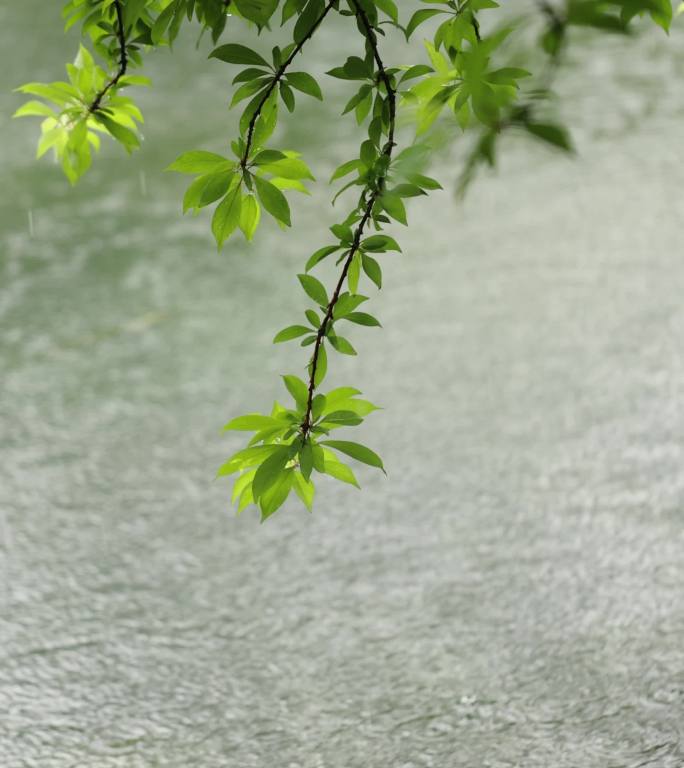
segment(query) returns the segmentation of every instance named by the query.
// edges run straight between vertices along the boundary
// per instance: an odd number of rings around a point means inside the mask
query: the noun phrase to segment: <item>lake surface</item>
[[[161,171],[181,151],[198,147],[222,151],[235,119],[227,114],[228,70],[182,42],[175,56],[158,55],[148,67],[157,87],[142,99],[147,119],[144,149],[129,159],[110,147],[73,191],[49,161],[33,161],[37,124],[7,117],[22,101],[8,91],[23,81],[59,78],[76,42],[59,35],[57,8],[27,0],[2,4],[2,91],[0,307],[0,765],[7,768],[624,768],[684,766],[684,264],[683,205],[684,29],[586,49],[559,83],[581,155],[572,161],[526,143],[510,141],[499,173],[482,177],[463,204],[447,192],[411,207],[412,227],[400,233],[405,254],[387,258],[384,292],[373,302],[385,330],[354,333],[360,357],[335,361],[331,382],[357,385],[384,408],[364,425],[365,439],[385,457],[390,479],[360,470],[363,492],[323,481],[313,517],[292,503],[262,527],[253,511],[234,517],[227,483],[212,480],[216,468],[241,442],[219,431],[225,420],[283,397],[277,374],[305,365],[301,350],[270,347],[273,332],[297,317],[302,305],[294,274],[342,213],[330,210],[327,188],[293,206],[297,227],[289,234],[267,226],[251,249],[237,239],[217,255],[206,216],[180,217],[184,180]],[[281,145],[302,149],[320,179],[355,151],[353,122],[337,117],[337,105],[303,101],[300,116],[283,129]],[[350,38],[340,27],[314,41],[308,54],[321,71],[340,62]],[[449,155],[436,172],[451,188],[459,160]]]

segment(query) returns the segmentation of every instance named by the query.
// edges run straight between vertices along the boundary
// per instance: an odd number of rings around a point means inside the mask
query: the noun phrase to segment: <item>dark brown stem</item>
[[[114,0],[113,4],[116,16],[116,31],[119,47],[119,64],[118,69],[114,76],[110,79],[96,96],[88,108],[88,113],[92,114],[99,109],[102,101],[109,91],[116,86],[121,78],[126,74],[128,65],[128,57],[126,49],[125,27],[123,17],[123,12],[120,0]]]
[[[384,189],[385,177],[380,177],[368,191],[369,195],[363,207],[363,214],[356,228],[351,247],[344,263],[342,271],[317,333],[310,368],[307,407],[301,427],[302,436],[306,439],[312,428],[312,405],[316,387],[315,380],[321,348],[346,278],[354,258],[360,248],[361,241],[365,228],[372,216],[374,206]],[[379,79],[384,85],[386,91],[389,109],[388,139],[381,153],[390,160],[393,152],[396,123],[396,91],[381,59],[377,43],[377,38],[367,14],[355,0],[351,0],[372,52],[378,68]]]
[[[313,35],[322,22],[339,0],[329,0],[324,10],[304,36],[297,44],[286,60],[281,65],[275,73],[275,76],[264,93],[250,119],[248,126],[245,147],[240,163],[240,165],[244,171],[247,165],[251,151],[256,123],[267,101],[298,54],[302,49],[306,43]]]

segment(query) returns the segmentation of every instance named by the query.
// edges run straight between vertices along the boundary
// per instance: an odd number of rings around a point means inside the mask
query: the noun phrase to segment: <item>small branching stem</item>
[[[128,66],[128,56],[126,46],[125,28],[123,16],[123,10],[120,0],[114,0],[113,5],[115,10],[116,20],[116,32],[119,48],[119,65],[116,73],[105,85],[98,93],[88,108],[88,113],[93,115],[100,107],[103,99],[111,89],[115,87],[121,78],[126,74]]]
[[[317,332],[311,363],[308,390],[307,408],[301,427],[302,435],[306,438],[312,428],[312,407],[315,388],[315,380],[320,352],[327,331],[327,327],[333,316],[334,310],[355,254],[358,252],[365,227],[371,216],[379,192],[374,192],[366,204],[363,216],[356,229],[352,245],[343,266],[341,274],[333,294],[327,307],[325,315]]]
[[[251,152],[256,124],[268,99],[277,87],[296,57],[301,51],[305,44],[309,41],[328,14],[339,0],[329,0],[323,11],[295,47],[287,58],[276,71],[274,77],[256,107],[249,121],[245,146],[240,163],[241,169],[245,172]]]
[[[316,386],[315,382],[320,353],[336,305],[353,260],[360,248],[365,228],[372,217],[374,206],[384,190],[385,176],[376,180],[371,188],[367,189],[362,198],[366,197],[362,216],[355,230],[353,240],[334,291],[326,309],[325,315],[318,329],[310,366],[307,407],[300,429],[305,440],[313,427],[312,417],[313,398]],[[365,11],[355,0],[351,0],[378,68],[379,79],[384,85],[387,97],[389,113],[388,137],[382,153],[390,161],[395,145],[396,111],[396,90],[381,58],[376,35]]]

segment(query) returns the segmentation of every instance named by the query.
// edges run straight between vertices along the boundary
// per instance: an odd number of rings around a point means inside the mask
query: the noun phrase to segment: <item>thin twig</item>
[[[344,263],[342,271],[317,333],[311,364],[309,377],[307,406],[301,429],[303,437],[307,437],[312,427],[312,408],[314,393],[316,387],[315,380],[321,348],[336,305],[353,260],[358,251],[365,228],[372,216],[374,206],[384,190],[385,177],[381,177],[377,181],[367,200],[362,217],[355,231],[351,247]],[[388,139],[381,154],[390,160],[395,144],[394,140],[396,124],[396,90],[393,86],[380,55],[375,32],[366,13],[356,0],[350,0],[356,11],[357,16],[365,30],[366,39],[371,49],[378,68],[379,79],[383,82],[387,95],[389,114]]]
[[[330,11],[336,5],[339,0],[329,0],[324,10],[304,36],[297,44],[284,63],[283,62],[276,72],[275,76],[264,93],[250,119],[248,127],[245,148],[240,163],[244,172],[248,162],[252,147],[256,123],[267,101],[298,54],[311,37]]]
[[[93,114],[99,109],[102,101],[109,91],[116,86],[121,78],[126,74],[128,65],[128,57],[126,47],[125,29],[123,17],[123,12],[120,0],[114,0],[113,4],[116,16],[116,32],[119,45],[119,64],[118,69],[114,76],[110,79],[96,96],[88,108],[88,113]]]

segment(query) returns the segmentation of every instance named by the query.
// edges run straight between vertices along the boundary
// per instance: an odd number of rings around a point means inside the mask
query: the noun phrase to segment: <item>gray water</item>
[[[498,174],[482,177],[464,204],[447,192],[411,208],[412,227],[400,233],[405,255],[388,257],[385,289],[374,303],[385,329],[354,334],[360,358],[336,361],[331,382],[357,385],[384,408],[364,425],[364,437],[386,460],[390,479],[360,471],[363,492],[322,482],[313,517],[291,503],[263,527],[253,512],[234,517],[227,484],[212,480],[215,469],[241,442],[221,434],[220,425],[237,413],[268,407],[281,393],[277,375],[306,363],[296,347],[273,349],[269,340],[302,306],[294,274],[335,220],[325,188],[295,205],[297,228],[286,235],[268,226],[251,249],[236,239],[219,255],[211,243],[207,217],[180,217],[183,180],[160,172],[180,152],[193,146],[219,150],[231,132],[224,65],[205,65],[189,40],[150,63],[156,89],[142,98],[147,118],[144,149],[128,161],[110,147],[80,185],[71,191],[51,163],[32,160],[37,125],[7,119],[21,100],[7,91],[22,81],[58,78],[76,43],[57,34],[57,11],[27,0],[0,7],[3,43],[0,299],[0,563],[0,765],[4,768],[513,768],[681,768],[684,764],[684,410],[682,193],[683,35],[681,22],[669,40],[656,32],[589,51],[559,82],[581,154],[573,161],[511,139]],[[320,179],[355,150],[352,123],[336,118],[336,106],[302,102],[302,117],[284,128],[281,145],[303,149]],[[348,39],[340,32],[313,43],[309,54],[321,70],[339,62]],[[449,156],[438,173],[450,186],[458,163]]]

